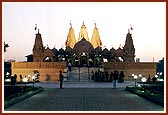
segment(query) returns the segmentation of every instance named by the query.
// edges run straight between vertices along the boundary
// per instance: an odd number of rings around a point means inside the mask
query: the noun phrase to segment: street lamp
[[[158,80],[159,76],[156,74],[155,77],[158,82]]]
[[[26,76],[23,78],[23,82],[25,83],[25,87],[28,80]]]
[[[134,74],[130,75],[132,76],[132,79],[130,80],[135,81],[133,80],[134,78]]]
[[[10,73],[8,71],[6,74],[6,78],[9,78]]]
[[[164,81],[163,77],[162,79],[162,75],[163,73],[162,72],[158,72],[157,75],[154,76],[157,78],[157,81]]]
[[[5,82],[11,82],[11,80],[9,76],[10,76],[10,73],[8,72],[6,73]]]
[[[23,82],[25,83],[25,93],[26,91],[26,84],[28,80],[26,76],[23,78]]]
[[[147,81],[148,80],[144,77],[143,76],[141,80],[143,83]]]
[[[135,88],[136,86],[138,76],[136,75],[134,75],[135,84]]]
[[[34,85],[36,77],[35,75],[32,76],[33,83],[33,87],[34,89]]]
[[[132,76],[133,78],[135,74],[132,74]]]
[[[142,86],[143,86],[144,89],[144,82],[146,82],[148,80],[144,77],[143,76],[141,80],[143,84]]]
[[[142,75],[140,73],[139,76],[139,80],[141,80]]]
[[[30,81],[30,79],[31,75],[28,75],[28,81]]]

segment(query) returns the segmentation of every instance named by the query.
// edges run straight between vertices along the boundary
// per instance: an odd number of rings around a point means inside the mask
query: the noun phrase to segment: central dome
[[[86,52],[84,53],[89,53],[93,51],[94,50],[93,45],[84,38],[82,40],[76,43],[73,50],[74,50],[74,52],[79,53]]]

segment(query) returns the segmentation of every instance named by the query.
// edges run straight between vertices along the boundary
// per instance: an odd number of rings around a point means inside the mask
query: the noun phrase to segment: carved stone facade
[[[54,62],[67,61],[65,62],[71,61],[73,65],[78,66],[99,66],[102,62],[106,61],[107,62],[136,62],[134,61],[135,55],[135,50],[132,37],[129,31],[127,35],[126,36],[125,44],[123,48],[119,47],[118,49],[114,49],[113,47],[109,50],[106,48],[102,50],[102,44],[99,33],[95,22],[95,27],[93,30],[92,38],[90,42],[89,40],[88,33],[83,21],[79,34],[78,41],[77,43],[76,40],[74,30],[71,23],[70,24],[70,28],[68,33],[66,43],[65,41],[66,48],[65,50],[61,48],[61,49],[58,50],[54,48],[50,49],[47,45],[47,48],[44,48],[42,39],[41,35],[38,29],[38,33],[36,34],[35,41],[33,49],[33,62]]]
[[[40,32],[39,34],[39,29],[37,35],[36,33],[35,41],[33,49],[33,62],[40,62],[51,61],[55,61],[53,60],[54,52],[52,50],[51,51],[47,45],[47,48],[46,49],[44,48],[42,38]]]

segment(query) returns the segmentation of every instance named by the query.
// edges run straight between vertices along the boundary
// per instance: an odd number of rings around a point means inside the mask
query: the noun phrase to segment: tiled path
[[[62,111],[71,111],[69,112],[76,111],[112,111],[110,112],[119,111],[140,111],[138,112],[145,111],[159,111],[163,112],[164,108],[151,102],[140,97],[134,94],[128,92],[124,90],[124,85],[129,84],[129,82],[123,83],[122,85],[118,83],[118,89],[112,89],[111,84],[112,83],[102,83],[78,82],[77,84],[70,82],[72,83],[65,82],[64,85],[64,89],[58,89],[59,83],[55,82],[56,83],[45,83],[41,84],[42,85],[43,85],[45,90],[25,100],[10,107],[6,109],[5,108],[5,112],[14,111],[53,111],[57,112]],[[40,86],[40,84],[37,84],[36,85]]]

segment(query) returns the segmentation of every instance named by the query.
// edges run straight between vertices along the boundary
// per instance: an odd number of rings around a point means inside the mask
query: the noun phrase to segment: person
[[[118,83],[119,82],[120,83],[124,82],[124,78],[125,76],[123,71],[121,71],[119,75]]]
[[[11,84],[14,85],[16,84],[17,76],[15,73],[14,76],[11,76]]]
[[[61,70],[59,72],[60,74],[59,75],[60,87],[62,89],[63,89],[62,84],[63,86],[63,79],[64,77]]]
[[[147,80],[147,82],[150,82],[151,78],[150,77],[150,73],[149,76]]]
[[[115,70],[113,76],[113,88],[116,89],[117,87],[118,74],[118,71]]]
[[[154,76],[152,79],[153,82],[156,82],[157,78]]]
[[[111,72],[110,75],[110,82],[114,81],[113,80],[113,72]]]
[[[22,75],[20,73],[20,82],[22,82]]]
[[[72,65],[70,61],[68,64],[68,70],[71,71],[71,67]]]
[[[93,69],[91,73],[92,78],[90,79],[94,80],[94,74]]]
[[[95,74],[94,81],[98,81],[98,71],[95,71]]]
[[[107,70],[105,73],[105,81],[108,81],[109,79],[109,74]]]

